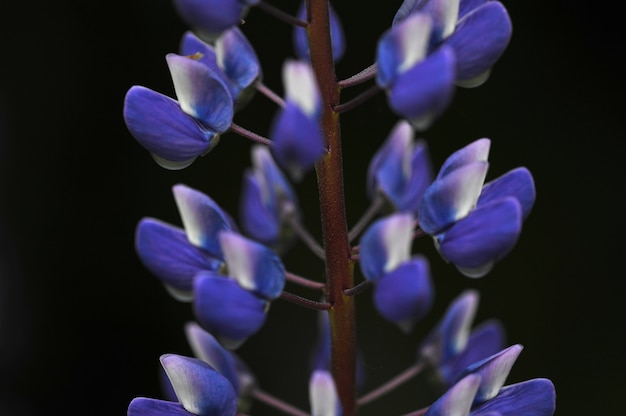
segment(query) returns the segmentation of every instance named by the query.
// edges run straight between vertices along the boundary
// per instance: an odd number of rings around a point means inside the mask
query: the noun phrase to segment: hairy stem
[[[326,299],[331,306],[329,313],[331,332],[332,373],[345,416],[354,416],[356,412],[355,386],[356,370],[356,345],[354,302],[352,297],[344,295],[343,290],[353,286],[353,264],[351,260],[351,249],[349,245],[345,207],[339,114],[333,110],[339,103],[340,88],[336,80],[331,46],[329,8],[328,0],[306,0],[308,28],[311,62],[319,85],[324,107],[321,127],[326,139],[328,151],[316,167],[319,193],[327,278]]]

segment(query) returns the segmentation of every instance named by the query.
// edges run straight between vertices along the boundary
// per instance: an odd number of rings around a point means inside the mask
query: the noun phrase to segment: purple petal
[[[426,56],[432,23],[430,17],[425,14],[414,14],[389,30],[383,34],[378,44],[377,51],[377,84],[382,88],[387,89],[392,88],[397,81],[399,76],[415,67]]]
[[[480,206],[473,211],[468,216],[454,225],[444,234],[438,237],[440,253],[449,261],[456,265],[463,274],[472,277],[480,277],[486,273],[484,267],[491,265],[505,256],[513,248],[521,231],[522,214],[520,204],[515,198],[509,197]]]
[[[313,370],[319,370],[330,371],[331,361],[331,342],[330,323],[327,311],[319,311],[318,316],[317,341],[313,351],[311,361]]]
[[[208,416],[213,415],[218,416],[235,415],[237,410],[236,396],[232,386],[228,380],[217,372],[208,364],[198,359],[172,354],[165,354],[160,357],[161,363],[182,406],[189,412],[196,415]]]
[[[467,14],[459,21],[455,31],[450,37],[446,39],[445,44],[453,48],[457,57],[457,72],[456,79],[460,81],[470,80],[482,74],[494,65],[503,53],[509,42],[512,31],[511,21],[504,6],[499,1],[491,1],[475,9]]]
[[[309,63],[303,61],[287,60],[283,66],[282,75],[285,92],[286,101],[294,103],[308,118],[315,119],[319,119],[321,115],[321,96],[315,75]]]
[[[224,349],[214,337],[203,329],[195,322],[190,322],[185,325],[185,332],[191,348],[197,358],[207,363],[230,382],[235,392],[239,393],[239,377],[237,371],[235,358],[230,351]]]
[[[233,232],[222,231],[219,235],[219,239],[228,269],[229,276],[235,279],[242,288],[252,291],[256,294],[268,300],[272,300],[280,296],[285,284],[285,269],[278,255],[273,251],[262,245]]]
[[[331,39],[331,45],[334,62],[338,62],[344,55],[346,45],[345,38],[341,22],[338,16],[334,10],[331,4],[329,4],[330,31]],[[306,61],[310,60],[308,38],[305,27],[295,26],[293,34],[293,39],[294,49],[299,59]],[[305,4],[303,1],[297,13],[298,19],[307,20]]]
[[[209,128],[219,133],[226,131],[231,125],[234,111],[233,106],[233,99],[229,91],[228,87],[217,73],[203,63],[189,57],[172,54],[167,54],[166,59],[169,67],[177,97],[182,110],[186,113],[199,120]]]
[[[425,257],[419,256],[402,264],[392,271],[383,276],[376,284],[374,291],[374,304],[381,315],[390,322],[394,323],[407,333],[411,331],[415,323],[423,318],[429,311],[433,302],[433,288],[430,276],[429,264]]]
[[[455,56],[451,49],[445,47],[440,49],[399,76],[388,91],[388,97],[390,106],[395,113],[408,119],[415,128],[422,130],[426,129],[432,122],[437,117],[446,109],[450,102],[454,91],[455,67]]]
[[[132,400],[128,409],[127,416],[192,416],[183,407],[180,403],[140,397]]]
[[[309,395],[311,406],[311,416],[337,416],[340,414],[339,409],[339,399],[336,390],[335,384],[330,373],[321,370],[317,370],[312,373],[309,388]]]
[[[166,96],[144,87],[138,86],[133,86],[126,95],[124,103],[124,119],[129,130],[135,139],[152,154],[161,166],[171,169],[181,169],[189,165],[200,155],[210,150],[218,141],[218,137],[215,132],[207,129],[190,116],[184,113],[176,101]]]
[[[479,302],[479,296],[478,292],[471,290],[467,290],[457,297],[448,307],[445,313],[444,317],[432,333],[428,337],[420,349],[420,355],[433,364],[437,366],[449,360],[464,349],[467,345],[471,327]]]
[[[429,15],[432,19],[433,23],[431,44],[437,43],[448,36],[453,32],[458,19],[459,5],[459,0],[429,0],[425,1],[411,0],[405,0],[394,17],[393,25],[397,25],[401,21],[405,19],[409,16],[416,13],[421,13]]]
[[[239,97],[240,93],[250,87],[257,80],[261,77],[261,67],[257,56],[252,46],[244,35],[238,28],[234,27],[224,32],[217,40],[215,46],[218,62],[220,66],[232,84],[230,91],[233,98]]]
[[[486,358],[500,351],[504,348],[504,329],[500,323],[496,321],[489,321],[472,330],[466,346],[460,351],[440,366],[439,371],[448,385],[451,385],[458,379],[461,372],[470,365]]]
[[[306,171],[310,170],[323,155],[325,151],[324,140],[318,121],[310,118],[295,104],[288,101],[286,107],[281,110],[274,122],[271,135],[273,145],[271,150],[274,157],[279,164],[288,171],[294,180],[299,180]]]
[[[474,375],[469,375],[458,382],[433,404],[429,408],[423,416],[457,416],[468,415],[475,395],[480,384],[480,376]]]
[[[218,239],[219,232],[225,230],[231,230],[233,227],[229,217],[223,211],[211,198],[201,192],[181,184],[173,186],[173,192],[184,227],[189,240],[192,244],[205,250],[211,255],[219,259],[224,259]]]
[[[360,243],[360,266],[364,276],[368,280],[375,282],[379,280],[385,274],[393,270],[401,264],[409,259],[413,234],[413,217],[409,214],[397,214],[378,220],[371,225],[365,232],[361,238]]]
[[[212,37],[217,35],[230,27],[238,25],[247,10],[247,3],[253,3],[249,1],[233,0],[174,0],[174,4],[178,13],[186,23],[202,32],[207,36]]]
[[[476,205],[484,182],[488,167],[488,162],[474,162],[457,169],[445,176],[433,182],[431,186],[426,189],[422,198],[419,209],[419,224],[422,230],[431,235],[437,235],[453,224],[467,216]]]
[[[477,204],[480,206],[495,200],[511,196],[515,197],[521,205],[523,218],[526,218],[530,212],[534,203],[536,195],[534,181],[530,172],[524,166],[513,170],[484,185],[479,199]]]
[[[410,151],[413,140],[413,130],[408,122],[403,120],[396,124],[384,143],[371,160],[368,170],[367,184],[369,194],[372,198],[379,191],[386,195],[394,204],[400,199],[406,185],[407,178],[410,174]]]
[[[215,271],[221,266],[222,262],[210,256],[190,243],[184,231],[178,228],[155,219],[145,218],[139,222],[136,232],[136,249],[140,259],[147,268],[167,285],[177,290],[185,292],[191,292],[193,287],[193,277],[200,271],[204,270]]]
[[[440,179],[459,168],[474,162],[487,162],[491,144],[490,139],[482,138],[471,143],[456,151],[448,157],[442,166],[436,178]]]
[[[194,288],[196,295],[194,302],[194,311],[199,324],[206,330],[214,335],[225,346],[230,349],[238,347],[250,336],[257,332],[264,323],[266,302],[256,296],[250,292],[240,287],[236,281],[213,273],[200,272],[194,281]]]
[[[512,346],[467,367],[459,376],[460,379],[470,374],[476,374],[481,376],[481,383],[474,401],[475,406],[495,397],[503,386],[509,374],[511,369],[523,348],[520,344]]]
[[[470,413],[470,416],[481,416],[486,415],[490,412],[496,412],[504,416],[551,416],[554,414],[556,405],[556,396],[554,386],[550,380],[546,379],[533,379],[521,383],[505,386],[495,398],[486,402]]]

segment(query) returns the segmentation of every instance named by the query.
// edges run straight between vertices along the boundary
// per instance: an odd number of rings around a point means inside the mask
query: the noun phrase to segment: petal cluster
[[[499,1],[483,0],[405,0],[397,12],[393,22],[395,27],[415,14],[424,14],[430,17],[432,22],[432,28],[428,47],[429,53],[445,47],[451,48],[455,56],[455,82],[461,86],[472,87],[482,84],[488,77],[491,68],[500,57],[508,45],[512,32],[512,25],[506,9]]]
[[[480,277],[489,272],[495,263],[506,255],[514,246],[520,233],[523,219],[529,214],[535,199],[534,179],[527,169],[519,168],[512,170],[489,183],[484,183],[489,165],[487,161],[491,142],[487,139],[480,139],[459,150],[450,156],[442,166],[436,179],[426,190],[420,203],[418,218],[421,229],[434,237],[439,250],[443,257],[454,264],[463,274],[473,277]]]
[[[208,39],[212,39],[216,37],[224,31],[239,24],[241,20],[246,14],[250,6],[257,4],[259,0],[173,0],[177,11],[184,21]]]
[[[182,185],[176,185],[173,190],[185,230],[152,219],[143,219],[137,228],[136,245],[141,261],[181,300],[193,300],[196,317],[202,326],[230,348],[235,348],[260,329],[265,320],[268,303],[281,295],[285,282],[285,272],[283,264],[277,254],[267,247],[240,235],[229,216],[205,194]]]
[[[200,416],[233,416],[237,413],[236,395],[230,382],[216,371],[207,363],[198,359],[171,354],[161,355],[161,362],[177,398],[179,403],[147,398],[136,398],[130,404],[128,410],[128,416],[141,416],[145,415],[158,416],[164,415],[183,416],[193,415]]]
[[[374,303],[378,311],[384,318],[400,327],[404,332],[409,332],[417,321],[423,318],[432,306],[433,292],[428,261],[422,256],[410,257],[414,220],[411,214],[400,213],[381,219],[373,223],[362,236],[360,243],[360,263],[362,272],[365,278],[374,284]]]
[[[374,198],[376,194],[381,193],[391,203],[397,211],[408,212],[416,216],[423,193],[433,180],[433,174],[426,144],[423,140],[415,141],[413,129],[407,121],[400,121],[396,125],[383,145],[376,153],[370,162],[367,179],[367,189],[370,197]]]
[[[288,224],[289,220],[297,220],[299,216],[298,202],[294,191],[282,172],[276,164],[268,148],[264,146],[254,146],[251,151],[253,167],[245,173],[240,208],[242,227],[246,234],[267,245],[278,248],[290,240],[287,235],[289,231]]]
[[[514,345],[467,367],[453,386],[426,411],[425,416],[451,416],[456,415],[483,416],[494,415],[511,416],[518,415],[541,416],[550,416],[554,414],[555,408],[555,392],[553,384],[548,379],[534,379],[503,387],[507,377],[522,349],[522,345]]]
[[[289,60],[283,67],[283,81],[286,93],[286,104],[279,112],[274,121],[270,136],[272,140],[272,153],[277,162],[288,171],[293,179],[299,180],[306,171],[310,170],[325,152],[325,145],[320,123],[322,112],[321,97],[313,71],[308,62]]]

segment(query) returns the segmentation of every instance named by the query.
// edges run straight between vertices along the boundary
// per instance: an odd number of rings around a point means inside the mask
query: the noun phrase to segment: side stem
[[[354,298],[344,294],[342,290],[353,287],[353,264],[350,259],[351,251],[348,238],[343,180],[340,125],[339,114],[333,110],[339,104],[340,88],[337,84],[331,47],[329,9],[328,0],[307,0],[306,4],[309,23],[308,29],[311,61],[322,96],[324,108],[322,126],[327,142],[328,151],[322,160],[317,164],[316,169],[319,193],[327,278],[326,299],[331,306],[329,313],[331,331],[332,373],[345,416],[356,416],[355,380],[356,376],[356,344]]]

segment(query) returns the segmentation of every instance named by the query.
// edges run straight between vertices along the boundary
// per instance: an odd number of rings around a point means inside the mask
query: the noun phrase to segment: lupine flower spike
[[[253,416],[261,411],[299,416],[353,416],[406,381],[421,376],[441,397],[416,410],[396,409],[393,400],[383,414],[426,416],[552,416],[555,410],[555,389],[550,380],[538,378],[506,385],[511,371],[523,348],[518,343],[505,348],[505,329],[497,319],[474,325],[480,297],[477,290],[466,290],[456,297],[422,340],[414,341],[415,359],[395,376],[362,395],[363,380],[376,381],[378,365],[361,366],[356,328],[366,328],[355,297],[371,289],[371,302],[383,319],[409,334],[435,306],[435,287],[450,281],[436,276],[417,239],[430,236],[441,257],[469,277],[483,277],[513,249],[536,198],[531,172],[521,166],[487,182],[491,141],[483,137],[450,154],[434,177],[425,137],[416,138],[444,115],[457,86],[474,87],[483,84],[510,41],[511,23],[505,7],[497,0],[403,0],[393,20],[370,51],[376,62],[352,76],[338,80],[334,65],[346,52],[346,39],[340,17],[328,0],[305,0],[293,5],[294,16],[277,8],[267,0],[174,0],[175,8],[192,29],[182,36],[179,53],[165,56],[175,90],[175,99],[138,85],[129,89],[124,102],[124,119],[132,136],[166,169],[182,169],[212,149],[226,132],[238,133],[256,143],[251,149],[251,166],[243,175],[239,206],[241,228],[210,196],[182,184],[172,187],[182,226],[151,218],[142,219],[136,229],[136,249],[140,259],[176,299],[190,303],[194,321],[186,323],[185,332],[195,358],[167,353],[161,357],[164,400],[139,397],[130,402],[128,416]],[[261,337],[271,304],[282,301],[316,311],[318,330],[271,331],[289,337],[310,335],[310,346],[302,356],[308,378],[309,407],[306,411],[260,388],[263,374],[256,376],[234,351],[251,338]],[[400,118],[370,160],[364,183],[371,203],[349,230],[347,202],[355,188],[343,182],[343,137],[343,113],[356,108],[384,90],[390,110]],[[252,6],[291,26],[296,60],[287,59],[282,66],[283,98],[274,92],[270,75],[263,79],[259,58],[245,34],[250,26],[242,23]],[[232,120],[257,90],[279,107],[266,136],[243,128]],[[321,222],[320,236],[308,230],[302,217],[316,211],[293,185],[314,169]],[[323,268],[285,259],[297,236]],[[367,82],[374,84],[344,102],[342,90]],[[300,384],[302,378],[285,375],[286,366],[277,366],[276,377]],[[299,354],[292,339],[279,339],[275,345],[288,347],[291,354]],[[312,321],[298,315],[292,322],[300,326]],[[421,401],[429,395],[419,391],[414,395]],[[298,269],[298,274],[286,269],[285,264]],[[245,359],[246,347],[237,352]]]

